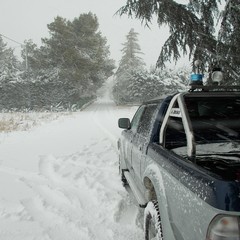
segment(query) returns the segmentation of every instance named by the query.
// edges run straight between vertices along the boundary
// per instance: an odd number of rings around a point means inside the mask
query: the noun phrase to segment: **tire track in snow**
[[[87,108],[87,112],[88,111],[92,112],[92,116],[94,121],[104,133],[111,141],[114,149],[117,154],[118,154],[117,144],[117,140],[118,140],[121,134],[122,129],[118,129],[118,119],[121,117],[127,117],[131,118],[138,107],[139,106],[134,106],[124,107],[118,106],[114,103],[112,95],[113,79],[109,78],[105,84],[99,91],[99,97],[96,102],[94,102],[91,106]],[[124,115],[122,115],[123,113],[124,112]],[[119,114],[120,111],[120,115]]]
[[[103,139],[100,145],[95,152],[91,152],[91,146],[83,146],[81,150],[74,154],[57,158],[53,156],[46,156],[41,158],[39,164],[39,174],[44,181],[28,181],[31,179],[20,177],[22,181],[37,193],[35,198],[22,201],[25,210],[34,222],[38,222],[51,239],[79,239],[84,240],[97,239],[105,240],[117,239],[121,240],[126,239],[141,239],[142,233],[141,228],[137,227],[135,222],[138,215],[138,208],[131,205],[129,199],[126,204],[122,199],[128,199],[127,194],[122,187],[118,179],[117,166],[112,160],[112,150],[109,146],[109,139]],[[136,229],[132,229],[132,225],[136,225]],[[96,147],[96,141],[91,144]],[[66,238],[68,232],[72,233]]]
[[[118,154],[117,142],[121,134],[122,129],[118,129],[118,119],[121,117],[127,117],[131,118],[133,113],[133,111],[126,112],[126,115],[123,116],[115,113],[116,109],[117,111],[117,106],[111,101],[104,99],[106,100],[99,100],[91,106],[91,110],[93,111],[93,119],[98,126],[111,141],[114,149],[117,154]],[[129,107],[129,110],[133,108],[134,109],[138,108],[136,107]]]

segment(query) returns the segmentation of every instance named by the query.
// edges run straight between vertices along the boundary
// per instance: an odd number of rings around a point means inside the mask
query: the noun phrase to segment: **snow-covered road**
[[[27,132],[14,132],[0,135],[0,239],[7,240],[109,240],[143,239],[143,233],[139,217],[140,211],[132,202],[119,180],[118,169],[117,140],[121,132],[117,125],[117,119],[122,116],[131,117],[137,107],[116,107],[103,88],[98,100],[83,111],[64,116],[42,126],[36,127]]]

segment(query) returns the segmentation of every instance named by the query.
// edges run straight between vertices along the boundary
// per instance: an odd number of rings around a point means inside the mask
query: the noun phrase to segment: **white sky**
[[[55,17],[58,15],[72,21],[76,17],[77,17],[82,13],[87,13],[90,11],[97,15],[100,25],[99,29],[108,41],[108,45],[110,46],[111,56],[116,62],[117,65],[121,57],[122,44],[126,41],[126,36],[130,29],[133,28],[139,33],[139,41],[142,51],[145,55],[143,57],[148,66],[155,65],[162,45],[168,36],[168,32],[165,28],[160,30],[155,20],[151,27],[151,30],[141,25],[141,21],[130,19],[126,16],[121,17],[113,15],[119,8],[125,4],[126,0],[44,0],[0,0],[0,33],[19,42],[30,39],[39,46],[41,45],[41,38],[45,37],[49,37],[48,33],[47,24],[53,22]],[[4,38],[4,42],[7,42],[9,46],[16,48],[16,53],[20,50],[20,46]]]

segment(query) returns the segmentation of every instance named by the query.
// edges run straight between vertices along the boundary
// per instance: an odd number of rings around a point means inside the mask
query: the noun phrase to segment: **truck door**
[[[146,156],[146,153],[147,149],[150,139],[150,130],[152,127],[152,122],[154,113],[156,112],[157,104],[146,104],[144,108],[143,112],[137,126],[135,134],[133,135],[132,146],[132,159],[131,163],[132,167],[133,175],[136,180],[137,181],[141,181],[142,167],[142,165]]]
[[[125,147],[125,151],[127,160],[127,164],[129,169],[129,171],[133,172],[132,161],[132,152],[133,142],[135,142],[134,138],[136,137],[136,134],[139,123],[140,120],[142,115],[145,108],[145,106],[143,105],[139,107],[137,111],[133,117],[132,121],[131,122],[131,129],[127,131],[127,137],[126,135],[127,143]]]

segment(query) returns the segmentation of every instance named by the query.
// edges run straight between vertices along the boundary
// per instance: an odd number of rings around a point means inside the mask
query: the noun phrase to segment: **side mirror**
[[[130,119],[128,118],[120,118],[118,121],[118,127],[124,129],[130,129],[131,127]]]

